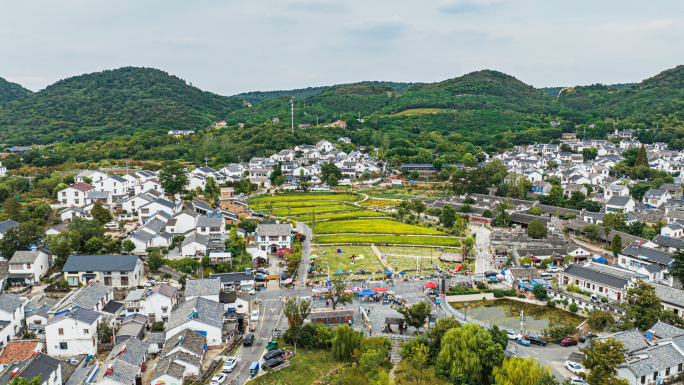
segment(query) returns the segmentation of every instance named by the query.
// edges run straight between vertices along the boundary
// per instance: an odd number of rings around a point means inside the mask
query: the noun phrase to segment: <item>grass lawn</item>
[[[292,365],[275,373],[265,374],[250,381],[257,385],[266,385],[275,383],[291,385],[308,385],[312,384],[327,374],[339,365],[343,365],[334,359],[331,350],[303,349],[299,348],[296,355],[291,358]],[[286,345],[281,338],[279,341],[280,348],[294,351],[294,347]]]
[[[345,273],[354,272],[364,269],[374,271],[378,270],[382,268],[382,264],[378,258],[372,250],[370,246],[314,246],[315,250],[311,253],[318,256],[318,270],[323,269],[323,273],[327,274],[327,266],[329,266],[331,274],[336,273],[338,269],[342,269]],[[351,263],[350,256],[364,255],[364,259],[355,259],[354,264]],[[343,255],[335,253],[336,248],[341,248]],[[323,250],[326,252],[324,256]]]
[[[418,226],[411,225],[386,219],[354,219],[356,220],[325,222],[321,222],[316,225],[316,234],[322,234],[345,233],[367,233],[390,234],[429,235],[432,234],[439,235],[444,234],[439,231]]]
[[[360,235],[349,234],[345,235],[325,235],[315,237],[314,242],[319,243],[390,243],[414,245],[454,246],[460,246],[459,239],[447,237],[413,236],[370,235]]]
[[[294,216],[295,215],[306,215],[308,211],[309,215],[310,214],[315,211],[316,214],[323,213],[341,211],[355,211],[360,209],[358,207],[352,206],[332,205],[334,206],[321,206],[309,207],[291,208],[289,214]],[[273,209],[273,214],[277,216],[288,216],[288,209],[286,208]],[[263,210],[262,210],[260,211],[268,212]]]
[[[354,212],[343,213],[327,214],[317,215],[316,218],[317,220],[330,219],[351,218],[368,217],[386,217],[390,214],[380,212],[368,211],[356,211]],[[305,216],[294,217],[295,220],[303,221],[312,220],[312,217],[304,215]]]
[[[267,196],[265,195],[249,198],[247,203],[262,202],[269,202],[292,201],[301,200],[299,201],[314,200],[321,200],[344,201],[353,201],[359,198],[355,195],[317,193],[301,193],[299,194]]]

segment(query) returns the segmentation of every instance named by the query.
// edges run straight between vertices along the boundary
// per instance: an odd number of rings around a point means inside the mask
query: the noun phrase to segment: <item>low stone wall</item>
[[[447,302],[458,302],[475,301],[482,300],[482,298],[486,298],[488,300],[494,300],[495,298],[493,293],[478,293],[480,294],[457,295],[448,295],[445,297]]]

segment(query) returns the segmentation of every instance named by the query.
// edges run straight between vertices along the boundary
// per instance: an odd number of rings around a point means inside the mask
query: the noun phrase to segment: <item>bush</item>
[[[463,286],[454,286],[449,288],[447,295],[461,295],[474,294],[478,294],[481,292],[471,287]]]
[[[477,289],[481,289],[479,290],[485,289],[487,288],[486,284],[482,282],[478,282],[476,286],[477,286]]]
[[[569,310],[574,313],[576,313],[579,309],[577,305],[575,304],[577,303],[571,303],[569,307]]]
[[[64,279],[60,282],[60,286],[63,287],[68,287],[68,281],[65,279]]]
[[[494,289],[493,292],[495,298],[501,298],[505,296],[504,291],[505,290],[498,289]]]
[[[547,305],[551,307],[555,307],[556,305],[555,301],[551,300],[549,300],[548,302],[547,300]]]
[[[608,299],[604,297],[600,297],[602,302],[603,303],[607,303],[608,301]]]
[[[568,305],[569,301],[567,299],[563,299],[561,302],[566,306]]]
[[[526,298],[525,295],[521,294],[520,293],[517,297],[522,299]]]

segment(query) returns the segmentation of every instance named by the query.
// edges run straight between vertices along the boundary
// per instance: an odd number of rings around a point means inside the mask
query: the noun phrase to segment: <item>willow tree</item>
[[[345,361],[349,360],[354,350],[360,346],[360,342],[363,337],[360,333],[355,331],[350,327],[346,325],[338,326],[332,344],[332,350],[334,358],[341,361]]]
[[[489,378],[495,366],[500,366],[504,359],[503,349],[500,344],[494,342],[488,332],[478,324],[471,323],[450,330],[445,334],[441,343],[441,349],[437,357],[435,369],[439,376],[445,378],[461,376],[468,377],[478,383],[491,383]]]
[[[504,359],[503,364],[499,367],[495,367],[493,372],[496,385],[534,385],[541,378],[544,373],[551,373],[550,367],[546,366],[542,366],[540,361],[531,356],[526,359],[519,357],[514,357],[510,359]]]

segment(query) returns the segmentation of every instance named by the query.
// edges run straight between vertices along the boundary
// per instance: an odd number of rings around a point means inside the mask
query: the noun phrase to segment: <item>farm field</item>
[[[317,256],[319,272],[321,268],[324,274],[327,274],[327,265],[330,269],[330,274],[336,273],[338,269],[342,269],[346,273],[350,272],[354,273],[360,270],[375,271],[382,269],[383,265],[373,251],[370,246],[312,246],[316,249],[311,253]],[[355,259],[354,264],[349,257],[353,255],[364,255],[364,259]],[[342,256],[334,251],[339,248],[343,251]]]
[[[336,205],[344,201],[333,201],[321,200],[307,201],[296,200],[292,201],[268,202],[259,202],[258,208],[260,209],[268,207],[272,203],[273,207],[276,208],[288,207],[289,206],[293,208],[296,207],[312,207],[317,206]],[[256,204],[251,205],[256,208]]]
[[[348,218],[350,219],[362,217],[386,217],[390,214],[380,212],[368,211],[356,211],[352,212],[343,213],[327,214],[316,214],[316,220],[335,219],[343,219]],[[313,219],[311,215],[308,216],[304,215],[293,218],[296,220],[303,221],[309,221]]]
[[[248,203],[263,202],[297,201],[318,200],[343,201],[353,201],[358,199],[357,195],[335,194],[302,193],[300,194],[295,194],[268,196],[264,195],[256,197],[252,197],[248,199]]]
[[[362,234],[347,234],[343,235],[321,235],[314,238],[314,243],[389,243],[413,245],[455,246],[460,246],[460,242],[456,238],[444,237],[416,236],[402,236]]]
[[[394,221],[387,219],[354,219],[346,221],[321,222],[316,225],[316,234],[351,233],[403,234],[420,235],[443,235],[439,231]]]
[[[306,215],[308,211],[308,213],[316,212],[316,214],[321,213],[341,211],[356,211],[360,208],[353,206],[348,206],[336,205],[334,206],[318,206],[310,207],[290,208],[289,215]],[[288,214],[288,209],[286,208],[273,209],[273,215],[278,216],[287,216]],[[265,212],[267,211],[261,210]]]

